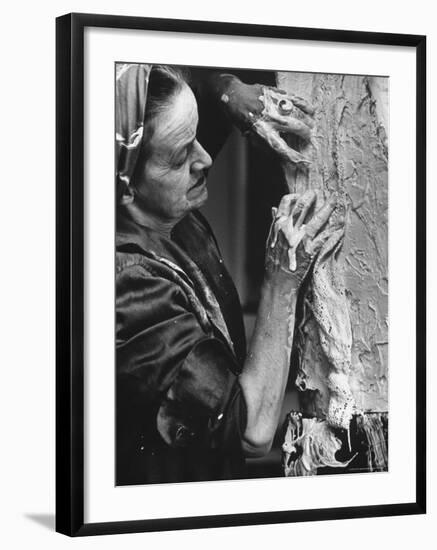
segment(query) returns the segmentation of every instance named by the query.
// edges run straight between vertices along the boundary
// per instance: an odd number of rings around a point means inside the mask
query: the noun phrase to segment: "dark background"
[[[271,206],[277,206],[281,197],[288,191],[278,158],[269,152],[242,135],[239,130],[233,129],[224,146],[218,154],[208,175],[208,201],[202,210],[212,227],[218,242],[224,260],[238,290],[243,310],[247,340],[249,345],[255,320],[264,269],[265,244],[271,221]],[[282,426],[286,413],[298,407],[297,393],[292,384],[293,373],[291,372],[285,397],[279,426],[271,452],[263,458],[247,460],[250,477],[260,477],[283,476],[281,461]],[[244,81],[275,85],[275,73],[260,71],[245,71],[245,75],[238,75]],[[231,69],[223,69],[223,72],[236,73]]]

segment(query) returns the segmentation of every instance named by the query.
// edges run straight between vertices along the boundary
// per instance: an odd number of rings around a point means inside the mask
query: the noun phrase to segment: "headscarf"
[[[118,63],[116,67],[115,113],[116,145],[116,186],[118,199],[122,194],[124,189],[130,184],[140,152],[143,134],[145,111],[149,78],[152,65],[144,64],[132,64]]]

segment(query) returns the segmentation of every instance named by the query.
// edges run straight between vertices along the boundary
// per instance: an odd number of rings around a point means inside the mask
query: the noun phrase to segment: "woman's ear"
[[[125,206],[132,203],[134,199],[134,191],[132,185],[126,184],[124,186],[123,184],[123,189],[120,197],[119,202],[121,205]]]

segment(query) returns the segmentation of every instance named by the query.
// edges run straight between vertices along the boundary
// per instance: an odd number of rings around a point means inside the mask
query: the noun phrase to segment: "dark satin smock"
[[[210,227],[199,212],[188,214],[174,229],[170,240],[150,229],[136,224],[121,213],[117,214],[116,257],[116,366],[117,370],[116,445],[116,485],[241,478],[245,476],[244,460],[241,448],[241,437],[246,421],[246,406],[238,381],[245,355],[245,338],[240,304],[236,290],[222,260]]]

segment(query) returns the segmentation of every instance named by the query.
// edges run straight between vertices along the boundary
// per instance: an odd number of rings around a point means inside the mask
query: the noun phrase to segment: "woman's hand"
[[[333,233],[344,224],[337,222],[334,226],[331,222],[331,215],[337,206],[337,197],[333,195],[317,209],[317,196],[315,191],[309,190],[300,196],[293,194],[285,195],[277,208],[272,209],[273,220],[266,246],[266,280],[275,284],[283,284],[297,291],[302,283],[318,253],[323,245]]]
[[[305,140],[310,140],[313,121],[314,108],[302,98],[288,94],[284,91],[273,87],[263,86],[258,84],[248,85],[242,82],[236,76],[224,74],[220,77],[220,84],[217,89],[219,91],[221,104],[234,124],[247,135],[251,134],[260,139],[283,158],[297,165],[306,165],[310,162],[302,154],[288,146],[281,134],[289,134],[297,136]]]

